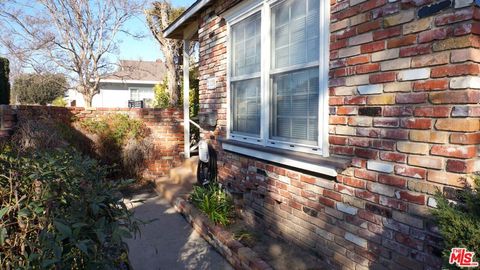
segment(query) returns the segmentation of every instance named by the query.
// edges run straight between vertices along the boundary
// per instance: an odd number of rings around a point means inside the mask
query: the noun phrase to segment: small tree
[[[5,58],[0,58],[0,104],[9,104],[10,98],[10,92],[9,73],[9,60]]]
[[[149,27],[153,35],[160,45],[161,50],[164,56],[167,72],[166,76],[168,84],[167,87],[167,91],[170,98],[170,105],[174,106],[178,105],[180,81],[181,81],[180,75],[180,71],[176,62],[176,59],[180,59],[183,46],[183,41],[174,39],[168,39],[164,37],[163,31],[179,16],[184,12],[185,8],[178,8],[172,7],[171,3],[167,1],[161,1],[159,2],[154,2],[152,8],[145,10],[146,19]]]
[[[45,105],[50,103],[60,96],[63,96],[68,87],[68,85],[65,76],[60,74],[24,74],[16,77],[13,87],[13,91],[17,98],[18,102],[25,104],[36,104]]]

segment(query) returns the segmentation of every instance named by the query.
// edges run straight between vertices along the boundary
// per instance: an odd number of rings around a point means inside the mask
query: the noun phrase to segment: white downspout
[[[183,48],[183,103],[184,125],[184,153],[185,159],[190,158],[190,128],[189,107],[189,92],[190,88],[189,81],[189,66],[190,62],[189,55],[190,40],[184,39],[183,42],[184,43]]]

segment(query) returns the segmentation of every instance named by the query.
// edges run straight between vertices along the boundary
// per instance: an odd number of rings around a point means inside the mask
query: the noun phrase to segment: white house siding
[[[117,108],[128,108],[128,101],[131,99],[130,90],[132,88],[142,89],[142,97],[145,98],[154,99],[154,92],[153,90],[154,84],[133,84],[110,83],[104,84],[101,87],[100,93],[94,96],[92,103],[92,107]],[[85,103],[82,95],[75,90],[69,90],[67,94],[68,95],[67,99],[69,105],[71,102],[76,101],[76,107],[84,107]]]

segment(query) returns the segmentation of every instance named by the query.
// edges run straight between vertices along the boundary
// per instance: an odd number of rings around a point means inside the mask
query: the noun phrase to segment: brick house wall
[[[10,106],[2,105],[0,108],[0,139],[7,140],[11,136],[15,129],[15,125],[27,120],[46,119],[67,124],[71,123],[73,119],[79,120],[87,118],[97,118],[105,115],[118,114],[120,113],[129,115],[130,118],[141,120],[150,131],[153,145],[153,156],[147,162],[147,168],[145,172],[145,177],[155,177],[168,175],[170,169],[180,165],[183,160],[181,153],[183,149],[183,128],[182,124],[183,118],[183,111],[175,109],[158,109],[96,108],[87,109],[78,107],[67,107],[27,106]]]
[[[214,131],[214,136],[208,135],[219,154],[219,174],[221,181],[243,192],[244,216],[253,224],[263,228],[272,235],[281,237],[316,253],[333,266],[346,269],[441,269],[442,240],[429,214],[429,208],[436,206],[432,195],[439,190],[454,200],[455,189],[463,187],[461,180],[470,173],[480,170],[478,155],[480,115],[480,50],[480,9],[474,5],[472,0],[442,1],[424,0],[331,0],[329,104],[329,139],[331,156],[348,157],[351,161],[350,167],[339,171],[335,179],[264,161],[222,150],[222,143],[216,139],[226,137],[227,115],[227,74],[226,26],[221,14],[236,1],[219,1],[201,13],[199,22],[200,64],[200,103],[201,125]],[[207,79],[216,77],[216,89],[207,89]]]

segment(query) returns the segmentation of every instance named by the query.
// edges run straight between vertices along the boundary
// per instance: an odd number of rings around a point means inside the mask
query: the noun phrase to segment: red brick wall
[[[41,106],[24,106],[12,107],[4,106],[0,114],[2,118],[0,129],[0,138],[8,138],[14,130],[14,124],[27,120],[44,119],[52,119],[52,121],[60,121],[65,123],[69,123],[74,119],[96,118],[105,115],[121,113],[129,115],[131,118],[141,120],[147,127],[151,131],[151,135],[154,146],[154,151],[152,159],[148,161],[147,166],[146,176],[162,176],[168,174],[169,169],[178,166],[182,162],[182,158],[180,154],[183,150],[183,127],[181,124],[183,120],[183,111],[175,109],[126,109],[104,108],[93,109],[53,107]]]
[[[418,11],[437,0],[406,0],[398,1],[376,0],[331,0],[331,8],[329,130],[330,151],[332,155],[352,158],[352,164],[335,179],[303,172],[290,168],[223,151],[219,142],[212,140],[219,152],[219,175],[222,180],[244,191],[245,214],[268,231],[315,252],[333,265],[349,269],[365,269],[375,267],[382,269],[410,268],[415,269],[437,269],[441,267],[441,239],[429,213],[429,208],[435,204],[432,196],[437,189],[447,194],[454,194],[455,189],[463,186],[458,180],[480,169],[478,155],[480,115],[480,67],[480,9],[474,6],[472,0],[460,0],[434,15],[419,19]],[[228,3],[221,2],[203,12],[199,31],[200,53],[200,113],[208,118],[217,120],[215,125],[205,120],[200,124],[214,130],[217,138],[226,136],[227,87],[226,82],[226,26],[220,15]],[[217,87],[213,90],[207,90],[206,82],[209,77],[216,77]]]

